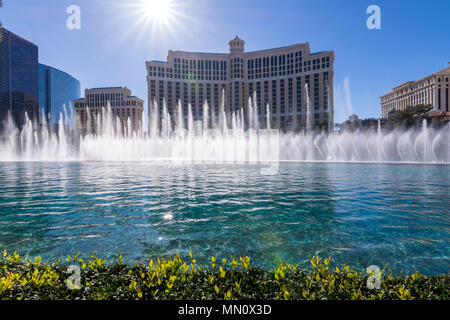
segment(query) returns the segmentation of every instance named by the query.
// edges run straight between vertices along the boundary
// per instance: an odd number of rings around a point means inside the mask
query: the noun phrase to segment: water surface
[[[448,273],[450,264],[450,234],[449,165],[362,164],[338,163],[282,163],[278,175],[269,176],[261,175],[259,166],[244,164],[211,165],[199,164],[167,165],[143,162],[1,162],[0,167],[0,247],[31,257],[40,256],[46,259],[64,258],[79,251],[87,255],[95,252],[104,258],[115,258],[120,251],[128,261],[145,261],[148,257],[193,251],[200,262],[208,262],[212,254],[221,257],[249,255],[254,263],[271,268],[280,258],[307,267],[309,255],[331,256],[336,263],[349,265],[360,270],[372,264],[381,265],[389,264],[395,273],[419,271],[426,274]]]

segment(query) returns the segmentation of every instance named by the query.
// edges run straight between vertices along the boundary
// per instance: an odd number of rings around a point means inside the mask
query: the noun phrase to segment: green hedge
[[[381,270],[381,289],[369,289],[367,285],[368,274],[358,273],[346,266],[330,268],[330,259],[311,258],[311,269],[302,270],[293,265],[280,262],[277,268],[267,270],[250,265],[250,257],[217,260],[214,256],[208,266],[198,266],[192,255],[185,262],[178,254],[170,259],[150,260],[148,264],[140,264],[130,265],[124,264],[120,255],[117,262],[108,262],[95,256],[86,261],[77,256],[68,258],[69,264],[80,266],[80,288],[69,289],[67,282],[71,275],[68,271],[68,264],[57,261],[53,263],[42,262],[38,257],[34,261],[23,259],[16,253],[9,255],[5,251],[0,256],[0,299],[96,299],[119,300],[138,299],[310,299],[356,300],[371,299],[449,299],[449,274],[434,276],[425,276],[418,273],[405,277],[393,277],[388,268]]]

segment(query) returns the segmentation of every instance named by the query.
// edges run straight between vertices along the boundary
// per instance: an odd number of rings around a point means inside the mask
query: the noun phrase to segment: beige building
[[[228,115],[243,108],[247,124],[248,97],[256,94],[259,116],[262,127],[266,126],[267,103],[270,109],[272,128],[280,128],[284,130],[300,130],[306,127],[307,111],[305,84],[308,84],[309,90],[311,118],[310,122],[313,127],[332,129],[334,116],[333,99],[334,53],[331,51],[311,53],[309,43],[297,44],[280,48],[249,52],[244,49],[245,42],[237,37],[229,42],[229,53],[202,53],[178,51],[169,51],[167,61],[146,61],[149,111],[154,101],[161,106],[165,100],[169,114],[175,115],[178,101],[180,100],[185,121],[188,113],[188,105],[191,104],[194,120],[201,120],[203,116],[203,105],[206,100],[209,105],[209,117],[218,117],[223,89],[225,92],[225,111]],[[149,112],[149,125],[151,122],[151,112]],[[161,116],[162,108],[158,108]]]
[[[421,104],[431,104],[434,109],[444,112],[449,112],[449,91],[450,67],[448,67],[424,78],[420,80],[407,82],[394,88],[393,91],[380,97],[382,113],[382,118],[388,118],[391,113],[399,110],[403,110],[408,106],[413,106]]]
[[[126,128],[130,128],[133,131],[139,131],[143,126],[143,121],[144,101],[137,97],[131,95],[131,90],[125,87],[108,87],[104,88],[85,89],[85,98],[74,100],[75,124],[75,128],[84,134],[89,133],[94,133],[98,132],[98,124],[103,122],[98,119],[106,119],[108,106],[110,106],[110,115],[112,115],[112,122],[115,131],[119,122],[121,133],[126,132]]]

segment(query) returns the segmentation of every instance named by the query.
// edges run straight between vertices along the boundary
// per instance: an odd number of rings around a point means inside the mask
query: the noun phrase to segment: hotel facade
[[[38,56],[38,46],[27,40],[0,26],[0,135],[10,115],[16,126],[21,129],[26,123],[26,119],[25,115],[35,123],[38,123],[40,119],[39,106]]]
[[[431,104],[435,110],[443,112],[449,112],[449,91],[450,67],[449,67],[428,76],[420,80],[414,81],[410,81],[393,88],[393,91],[380,97],[381,108],[382,114],[382,118],[386,119],[396,111],[403,110],[408,106],[415,106],[421,104]]]
[[[84,135],[90,133],[98,133],[98,119],[106,116],[105,112],[107,111],[108,105],[110,106],[114,129],[117,133],[117,123],[120,123],[119,133],[124,133],[129,126],[132,131],[137,132],[143,128],[143,121],[144,101],[137,97],[131,95],[131,90],[125,87],[108,87],[104,88],[85,89],[85,98],[74,100],[75,128]]]
[[[334,53],[331,51],[311,53],[309,43],[297,44],[280,48],[249,52],[245,52],[245,42],[236,36],[229,44],[230,53],[202,53],[178,51],[169,51],[167,61],[146,61],[148,87],[149,123],[151,125],[152,107],[155,103],[160,107],[165,102],[169,113],[173,119],[177,109],[177,103],[181,103],[184,118],[186,123],[190,103],[194,120],[203,120],[203,104],[207,101],[211,118],[219,115],[219,107],[222,102],[222,92],[225,92],[224,110],[228,119],[230,114],[243,109],[246,123],[248,126],[248,98],[256,95],[258,116],[262,127],[266,127],[267,105],[270,113],[271,127],[286,130],[301,130],[306,127],[307,111],[307,98],[305,84],[307,84],[310,103],[310,124],[316,128],[332,129],[334,116],[333,99]],[[162,106],[159,110],[159,119],[161,119]]]

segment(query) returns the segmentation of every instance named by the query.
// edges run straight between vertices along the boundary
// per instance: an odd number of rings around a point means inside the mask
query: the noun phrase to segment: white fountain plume
[[[209,126],[208,109],[209,109],[207,101],[206,100],[203,106],[203,132],[207,132],[208,128],[209,130]]]
[[[269,103],[267,103],[266,108],[266,127],[269,131],[271,128],[271,121],[270,108]]]
[[[253,109],[254,129],[258,130],[259,128],[258,108],[257,99],[257,95],[256,91],[254,91],[253,96]]]
[[[219,121],[220,129],[224,131],[227,129],[227,120],[225,112],[225,89],[223,89],[222,92],[222,98],[220,102],[219,117]]]
[[[311,130],[311,116],[310,101],[309,94],[308,83],[305,83],[305,90],[306,96],[305,94],[306,100],[307,111],[306,118],[306,130],[307,134],[309,134]]]
[[[150,137],[154,139],[158,136],[159,132],[159,107],[155,100],[153,100],[152,107],[152,109],[150,113],[151,117],[149,124],[150,126],[149,130],[150,132]]]
[[[127,115],[115,112],[109,103],[103,108],[87,108],[85,116],[87,122],[85,131],[69,126],[64,112],[60,114],[57,130],[43,120],[40,126],[36,125],[25,115],[25,123],[19,130],[9,114],[4,130],[0,136],[0,161],[44,161],[101,160],[118,161],[139,160],[158,161],[163,160],[233,162],[252,161],[263,159],[268,161],[273,160],[265,154],[272,148],[268,144],[271,139],[258,139],[258,128],[265,127],[271,129],[271,109],[267,103],[265,117],[258,117],[258,106],[255,102],[255,96],[248,101],[248,114],[244,114],[242,106],[227,116],[225,112],[225,95],[223,90],[216,119],[207,100],[203,106],[203,122],[194,120],[192,107],[189,103],[187,110],[182,107],[182,102],[178,101],[176,114],[170,114],[164,101],[161,112],[158,105],[154,100],[149,111],[150,116],[149,135],[142,134],[142,128]],[[448,139],[450,135],[450,124],[437,129],[424,122],[420,128],[399,129],[391,130],[382,128],[380,121],[375,129],[351,132],[317,132],[312,130],[309,101],[308,86],[305,85],[307,112],[306,131],[282,133],[279,137],[278,160],[285,161],[391,162],[434,163],[450,164],[450,147]],[[220,130],[209,131],[212,127]]]
[[[181,100],[178,100],[177,107],[177,115],[178,119],[176,125],[176,129],[179,137],[182,137],[184,133],[184,120],[183,109],[181,104]]]
[[[190,103],[188,105],[188,131],[191,136],[194,131],[194,123],[192,111],[192,107]]]
[[[378,119],[377,132],[377,152],[378,158],[377,156],[377,161],[381,161],[382,143],[381,125],[381,123],[380,119]]]

